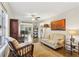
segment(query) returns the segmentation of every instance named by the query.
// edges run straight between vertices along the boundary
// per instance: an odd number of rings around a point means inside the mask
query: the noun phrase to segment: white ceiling
[[[53,17],[60,14],[61,13],[62,13],[71,9],[75,7],[79,6],[79,3],[71,3],[67,2],[69,3],[65,2],[67,3],[63,2],[9,2],[9,4],[15,16],[15,18],[17,18],[21,20],[26,21],[26,20],[29,21],[33,21],[31,19],[33,18],[29,16],[33,14],[35,14],[36,16],[40,16],[40,19],[38,20],[45,20],[51,17]]]

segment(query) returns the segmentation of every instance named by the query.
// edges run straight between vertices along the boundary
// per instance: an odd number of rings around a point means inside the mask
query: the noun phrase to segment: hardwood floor
[[[34,57],[78,57],[79,55],[76,53],[74,53],[71,55],[70,51],[65,50],[64,48],[60,48],[56,50],[52,49],[47,46],[43,45],[45,44],[39,43],[34,43],[34,55],[33,53]]]
[[[36,57],[62,57],[64,56],[60,54],[46,46],[40,43],[34,43],[34,52],[33,56]]]
[[[75,53],[71,55],[72,54],[68,51],[67,51],[63,48],[58,49],[56,50],[52,49],[45,45],[39,42],[38,43],[34,43],[34,47],[33,56],[36,57],[78,57],[79,55],[76,53]],[[11,54],[11,52],[9,56],[9,57],[13,57]]]

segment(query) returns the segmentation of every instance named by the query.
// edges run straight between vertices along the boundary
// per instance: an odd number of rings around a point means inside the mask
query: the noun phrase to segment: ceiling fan
[[[28,17],[32,18],[32,21],[38,20],[38,18],[41,18],[35,13],[29,13],[31,14],[27,14],[27,18]]]
[[[38,18],[41,18],[35,15],[31,15],[32,17],[33,22],[34,20],[38,20]]]

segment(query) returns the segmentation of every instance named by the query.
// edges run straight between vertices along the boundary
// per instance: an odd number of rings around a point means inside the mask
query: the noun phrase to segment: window
[[[0,10],[0,47],[2,43],[2,37],[1,37],[3,32],[2,27],[3,27],[2,22],[3,24],[2,19],[2,10]]]
[[[6,17],[7,15],[5,11],[1,10],[0,11],[0,47],[4,44],[5,40],[4,42],[4,37],[6,34],[6,19],[7,21]]]

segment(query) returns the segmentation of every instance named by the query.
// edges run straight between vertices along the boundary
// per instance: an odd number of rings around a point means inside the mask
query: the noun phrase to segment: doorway
[[[10,19],[10,37],[12,37],[16,39],[17,41],[18,39],[18,20],[16,19]]]

